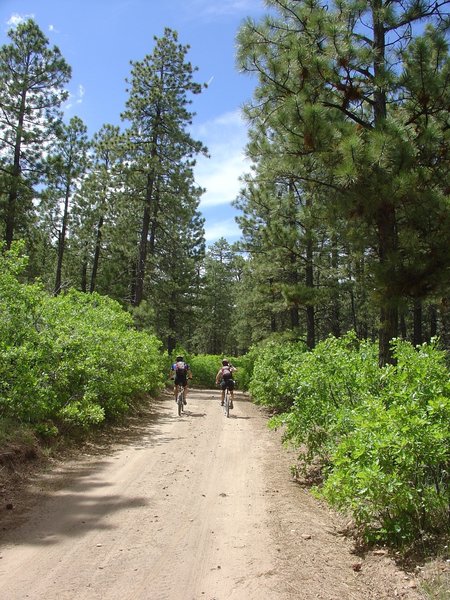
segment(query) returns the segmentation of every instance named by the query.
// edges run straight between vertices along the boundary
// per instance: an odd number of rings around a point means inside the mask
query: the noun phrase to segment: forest
[[[447,354],[450,347],[449,156],[450,65],[448,43],[448,2],[436,0],[370,1],[267,0],[267,15],[258,21],[247,19],[237,33],[236,68],[255,81],[255,92],[243,108],[248,127],[247,155],[253,167],[242,175],[240,192],[235,201],[242,238],[233,245],[223,238],[206,247],[200,203],[203,192],[193,177],[196,158],[209,150],[191,135],[193,97],[204,90],[189,59],[189,46],[180,43],[177,32],[167,28],[142,60],[130,62],[126,102],[116,124],[105,123],[91,138],[79,116],[65,121],[63,109],[72,68],[32,18],[9,30],[9,42],[0,48],[0,417],[4,437],[13,423],[31,425],[37,434],[50,437],[73,427],[91,427],[125,413],[135,397],[163,389],[172,353],[183,352],[197,369],[198,385],[211,386],[218,359],[230,356],[241,371],[240,385],[277,414],[270,425],[285,428],[285,441],[299,448],[303,466],[320,460],[325,472],[322,492],[334,505],[352,511],[367,538],[403,542],[448,528],[450,511],[450,391]]]

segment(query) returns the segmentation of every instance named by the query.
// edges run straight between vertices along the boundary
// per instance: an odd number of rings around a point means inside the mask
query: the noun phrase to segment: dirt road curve
[[[217,391],[190,392],[186,414],[179,419],[171,395],[155,402],[150,415],[106,452],[93,451],[61,466],[35,483],[34,504],[26,513],[26,519],[17,527],[6,524],[0,542],[0,600],[44,599],[111,600],[353,600],[405,598],[421,599],[413,580],[398,570],[387,555],[358,556],[352,553],[352,542],[338,533],[342,523],[289,478],[290,456],[281,448],[278,435],[266,429],[266,419],[259,409],[239,394],[232,416],[227,420],[220,410]]]

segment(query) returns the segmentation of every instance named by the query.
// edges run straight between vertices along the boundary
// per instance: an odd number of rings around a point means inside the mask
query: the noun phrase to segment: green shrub
[[[215,376],[221,364],[222,357],[219,355],[193,355],[188,357],[188,361],[191,367],[193,375],[192,385],[199,388],[210,389],[215,387]]]
[[[319,343],[313,351],[296,355],[292,363],[292,369],[288,370],[283,382],[279,384],[281,389],[288,390],[293,403],[290,411],[273,419],[269,425],[274,428],[282,426],[284,430],[283,440],[302,450],[303,461],[308,465],[319,456],[326,463],[331,453],[344,435],[353,427],[353,412],[370,389],[375,389],[378,383],[377,349],[374,343],[357,341],[355,333],[351,332],[341,338],[330,337]]]
[[[252,350],[255,357],[249,389],[251,395],[255,402],[269,407],[279,411],[286,411],[292,406],[297,394],[297,377],[299,366],[304,359],[306,348],[303,343],[291,342],[280,344],[276,342],[269,342]]]
[[[44,423],[65,424],[87,427],[117,416],[127,411],[134,397],[144,392],[154,393],[162,388],[165,376],[163,372],[166,359],[161,352],[161,345],[155,336],[134,329],[132,316],[115,301],[97,294],[86,294],[73,290],[55,297],[47,295],[40,286],[20,284],[18,277],[26,262],[20,256],[20,246],[14,247],[11,251],[0,253],[0,417],[37,425]]]
[[[319,458],[323,468],[324,485],[316,491],[338,508],[351,513],[366,539],[401,544],[414,540],[423,535],[431,535],[447,530],[450,524],[450,387],[446,356],[434,343],[415,348],[405,341],[395,341],[393,349],[397,365],[379,369],[376,344],[358,341],[353,332],[339,339],[331,337],[317,345],[314,351],[306,352],[293,345],[267,345],[257,358],[250,388],[258,401],[276,408],[285,407],[285,412],[271,419],[269,425],[274,428],[283,427],[283,441],[298,449],[302,464],[307,466]]]
[[[384,368],[380,373],[381,385],[377,396],[368,394],[353,416],[353,428],[337,447],[332,458],[333,467],[323,489],[323,495],[335,505],[351,511],[367,538],[394,542],[400,544],[416,539],[426,532],[435,533],[449,527],[450,490],[450,387],[444,353],[438,350],[435,344],[425,345],[416,349],[406,342],[397,341],[394,346],[397,365]]]

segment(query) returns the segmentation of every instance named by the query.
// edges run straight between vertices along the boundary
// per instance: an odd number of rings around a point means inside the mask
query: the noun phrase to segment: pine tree
[[[271,0],[267,3],[275,13],[258,24],[249,20],[242,28],[239,37],[239,60],[243,69],[258,74],[259,80],[254,103],[247,108],[247,115],[255,125],[255,140],[252,147],[254,157],[270,148],[271,159],[285,175],[333,191],[332,197],[342,220],[354,220],[366,235],[366,247],[375,285],[375,298],[380,310],[379,344],[381,365],[391,360],[390,340],[397,335],[399,302],[407,290],[399,290],[398,281],[405,273],[403,240],[400,230],[406,220],[413,227],[410,212],[405,210],[402,180],[410,190],[410,175],[419,164],[411,149],[407,121],[401,120],[401,111],[395,109],[404,103],[401,73],[397,65],[399,56],[410,43],[413,25],[422,20],[442,17],[442,3],[407,1],[398,5],[382,1],[353,3],[344,1],[329,6],[315,1]]]
[[[33,187],[39,180],[43,173],[42,158],[43,149],[54,139],[54,131],[61,119],[60,106],[67,97],[67,92],[63,88],[70,78],[72,72],[57,47],[50,48],[48,40],[33,19],[29,19],[8,32],[11,43],[0,48],[0,157],[1,175],[0,208],[4,229],[4,238],[9,249],[17,230],[23,232],[33,211],[31,201],[34,194]]]
[[[129,96],[122,118],[131,124],[127,131],[129,146],[129,159],[130,169],[135,175],[135,194],[142,204],[142,214],[136,272],[132,288],[132,302],[137,307],[144,297],[144,283],[146,275],[148,254],[154,252],[156,244],[156,232],[164,217],[172,211],[170,203],[179,202],[172,191],[176,184],[171,183],[171,179],[179,180],[180,176],[190,172],[181,165],[192,166],[195,155],[205,150],[200,142],[193,140],[187,130],[194,115],[187,109],[190,103],[189,94],[201,93],[201,85],[193,81],[194,67],[185,59],[190,46],[179,45],[177,33],[166,28],[163,37],[155,39],[155,46],[152,53],[139,62],[132,62]],[[187,200],[184,195],[179,203]]]
[[[47,160],[49,184],[44,196],[45,200],[41,208],[47,213],[53,213],[53,221],[57,229],[57,238],[56,243],[57,251],[56,272],[55,276],[54,293],[59,294],[62,288],[63,278],[63,265],[67,242],[73,201],[76,193],[80,188],[89,166],[89,143],[87,135],[87,128],[81,119],[73,116],[68,125],[63,126],[57,143]]]
[[[221,238],[209,247],[204,262],[200,296],[200,303],[201,317],[198,321],[193,342],[197,352],[211,354],[234,354],[236,350],[236,343],[233,326],[235,315],[235,303],[236,287],[239,276],[240,258],[237,254],[235,248],[227,242],[225,238]]]
[[[122,166],[123,154],[123,146],[120,142],[121,138],[119,127],[106,124],[94,135],[92,142],[92,166],[75,198],[74,208],[72,214],[72,242],[77,244],[80,256],[82,277],[81,286],[82,291],[87,291],[91,293],[96,290],[99,276],[103,271],[118,268],[110,263],[108,257],[112,249],[112,230],[115,224],[115,216],[118,210],[118,204],[122,199],[122,195],[124,175]],[[100,282],[100,288],[104,294],[111,291]],[[128,284],[126,280],[124,287]]]

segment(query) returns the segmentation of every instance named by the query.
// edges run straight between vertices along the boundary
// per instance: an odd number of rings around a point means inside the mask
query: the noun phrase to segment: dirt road
[[[179,419],[170,394],[153,403],[151,413],[107,451],[95,449],[73,461],[63,463],[36,481],[30,495],[33,500],[21,524],[5,523],[0,548],[0,600],[44,599],[111,600],[353,600],[405,598],[421,599],[413,578],[398,570],[388,555],[354,555],[352,541],[339,534],[341,520],[290,479],[289,466],[292,458],[280,446],[279,435],[267,430],[265,414],[239,393],[232,416],[227,420],[220,409],[217,391],[191,391],[186,414]],[[7,516],[17,520],[13,510]]]

